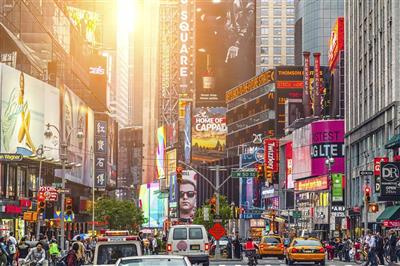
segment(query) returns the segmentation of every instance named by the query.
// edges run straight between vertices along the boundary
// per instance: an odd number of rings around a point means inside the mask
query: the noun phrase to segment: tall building
[[[294,0],[276,0],[272,1],[264,0],[258,0],[256,10],[257,14],[256,25],[257,30],[256,33],[256,65],[257,63],[256,72],[258,74],[279,65],[294,65],[294,21],[295,19]]]
[[[294,4],[295,8],[295,65],[303,65],[302,52],[304,51],[308,51],[312,53],[317,52],[321,52],[321,65],[326,66],[328,61],[328,50],[329,40],[333,25],[338,17],[342,17],[344,13],[344,0],[295,0]]]
[[[400,97],[399,88],[400,65],[398,60],[400,48],[400,33],[397,29],[400,25],[400,1],[346,1],[345,10],[345,50],[346,56],[345,73],[346,141],[346,153],[347,207],[358,207],[363,205],[364,187],[368,181],[376,193],[372,193],[371,202],[377,202],[380,193],[379,201],[381,204],[394,198],[386,198],[387,192],[383,185],[377,187],[374,178],[359,175],[359,170],[374,170],[374,158],[387,157],[389,159],[381,159],[392,161],[394,156],[398,154],[399,140],[399,133],[398,110]],[[365,220],[365,215],[360,213],[359,209],[350,213],[351,222],[353,227],[360,227]],[[368,221],[376,220],[376,215],[370,212]],[[369,227],[373,228],[370,222]],[[380,209],[384,209],[382,205]]]

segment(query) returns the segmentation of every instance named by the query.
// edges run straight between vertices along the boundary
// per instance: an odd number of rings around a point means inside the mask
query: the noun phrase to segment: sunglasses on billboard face
[[[180,193],[180,197],[183,198],[186,194],[186,197],[191,198],[193,198],[196,194],[196,192],[194,191],[188,191],[184,192],[186,191],[181,191]]]

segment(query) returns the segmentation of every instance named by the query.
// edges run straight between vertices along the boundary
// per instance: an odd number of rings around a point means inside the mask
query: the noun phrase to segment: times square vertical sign
[[[108,148],[107,138],[108,124],[106,119],[95,119],[95,148],[94,152],[95,166],[95,175],[94,186],[97,188],[105,188],[107,183],[107,146]]]
[[[179,43],[180,41],[179,50],[179,93],[185,97],[189,96],[190,90],[189,85],[193,84],[192,79],[194,71],[190,70],[194,63],[192,61],[194,57],[190,55],[193,54],[193,44],[192,46],[193,39],[191,35],[193,27],[191,20],[192,14],[191,10],[192,10],[194,3],[189,0],[180,0],[179,30]]]

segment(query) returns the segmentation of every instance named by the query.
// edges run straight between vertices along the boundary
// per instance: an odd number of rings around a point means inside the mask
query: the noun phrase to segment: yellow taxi
[[[318,263],[321,265],[325,265],[325,250],[322,244],[319,239],[313,238],[294,238],[287,249],[286,256],[285,260],[287,265],[292,265],[296,262],[313,262]]]
[[[284,257],[284,244],[283,239],[281,236],[277,235],[266,235],[268,236],[263,236],[258,246],[259,246],[259,255],[261,258],[266,257],[278,257],[279,259],[283,259]]]

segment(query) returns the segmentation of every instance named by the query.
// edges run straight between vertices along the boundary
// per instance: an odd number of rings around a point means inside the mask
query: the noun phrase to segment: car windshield
[[[116,263],[118,259],[125,257],[136,256],[138,256],[136,244],[117,244],[119,245],[113,244],[115,245],[111,244],[108,245],[100,245],[98,248],[98,256],[97,264],[114,264]]]
[[[277,244],[281,243],[281,242],[280,238],[272,237],[268,237],[264,238],[262,242],[264,243],[273,244]]]
[[[293,244],[293,246],[322,246],[321,242],[317,240],[295,240]]]
[[[139,266],[150,265],[169,266],[186,266],[186,262],[182,259],[172,258],[174,259],[168,258],[141,258],[139,259],[128,259],[121,261],[120,265],[127,266]]]

